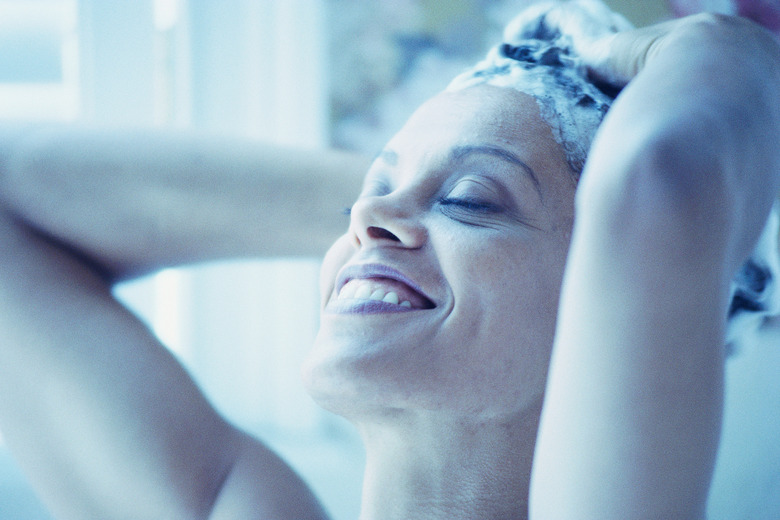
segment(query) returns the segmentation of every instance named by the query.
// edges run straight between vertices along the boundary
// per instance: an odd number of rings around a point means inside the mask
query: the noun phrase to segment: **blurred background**
[[[353,0],[0,0],[0,118],[196,130],[309,148],[334,147],[374,154],[420,102],[443,88],[453,76],[482,56],[511,16],[534,0],[385,0],[379,3]],[[230,419],[263,439],[290,461],[318,493],[336,520],[358,517],[363,454],[354,431],[344,421],[318,409],[303,392],[297,370],[317,330],[317,258],[282,258],[205,265],[168,271],[118,288],[116,294],[138,313],[185,364],[217,408]],[[776,374],[780,359],[773,349],[760,346],[742,351],[730,362],[728,416],[716,490],[713,518],[780,518],[780,478],[758,480],[755,469],[768,464],[765,454],[779,430],[753,427],[771,416],[770,399],[756,399],[755,394],[780,396]],[[0,520],[50,520],[0,440]],[[613,0],[605,2],[639,25],[706,8],[733,13],[738,8],[728,0],[706,2]]]

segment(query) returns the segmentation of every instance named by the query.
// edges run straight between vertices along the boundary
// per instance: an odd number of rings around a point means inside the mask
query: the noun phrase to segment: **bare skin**
[[[602,75],[634,79],[612,109],[592,150],[577,196],[577,219],[562,294],[558,326],[535,464],[532,511],[538,518],[703,518],[719,437],[722,410],[723,340],[729,281],[752,248],[778,192],[780,111],[771,94],[780,84],[780,48],[766,31],[745,20],[704,15],[612,38],[595,46],[607,51],[597,70]]]
[[[0,415],[5,441],[56,518],[325,518],[325,513],[303,483],[271,452],[224,421],[209,405],[179,364],[139,321],[112,299],[111,282],[164,267],[204,259],[237,256],[319,254],[341,229],[343,217],[329,205],[307,204],[313,214],[300,217],[318,223],[311,234],[298,241],[275,239],[258,222],[281,229],[300,226],[290,196],[280,199],[278,193],[297,193],[302,176],[311,189],[327,195],[337,208],[353,200],[364,160],[339,154],[306,153],[164,135],[138,135],[53,127],[14,134],[15,147],[5,155],[2,183],[0,324],[5,371],[0,378]]]
[[[720,346],[728,280],[750,250],[778,190],[780,111],[771,98],[780,88],[779,72],[755,64],[780,60],[776,43],[750,23],[707,17],[666,26],[653,36],[638,31],[595,46],[607,52],[601,73],[635,78],[612,112],[593,151],[574,205],[574,186],[558,167],[563,157],[546,133],[530,140],[524,131],[540,123],[532,101],[518,94],[487,89],[440,96],[423,106],[392,142],[368,175],[382,174],[382,183],[369,182],[354,208],[350,230],[331,250],[323,275],[323,330],[305,372],[314,397],[358,423],[369,452],[362,518],[526,518],[529,480],[533,477],[531,513],[534,518],[701,518],[717,445],[722,365]],[[278,239],[296,213],[276,194],[306,178],[313,188],[337,194],[349,190],[367,163],[360,159],[199,142],[75,133],[68,146],[56,144],[71,131],[54,130],[7,139],[0,171],[0,353],[0,420],[6,441],[57,518],[326,518],[315,497],[279,458],[222,420],[156,339],[110,296],[112,282],[165,266],[211,258],[316,252],[337,217],[333,207],[317,207],[289,229],[312,231],[298,243]],[[410,320],[412,332],[381,334],[378,316],[355,317],[335,300],[341,266],[375,260],[408,274],[426,295],[407,312],[385,312],[388,321]],[[530,184],[511,160],[519,183],[481,182],[484,170],[510,172],[496,153],[453,154],[453,147],[491,140],[527,163],[539,178]],[[531,467],[550,348],[553,358],[532,476]],[[451,200],[484,188],[466,205]],[[536,295],[533,302],[516,298],[518,289]],[[476,159],[469,171],[452,158]],[[574,214],[577,220],[569,250],[569,231]],[[561,315],[554,319],[560,289]]]
[[[323,309],[320,332],[305,370],[309,390],[320,403],[356,423],[367,449],[363,518],[517,518],[525,514],[533,451],[555,321],[555,312],[573,218],[574,178],[534,99],[508,89],[484,86],[439,95],[423,105],[388,145],[369,170],[363,192],[353,207],[350,230],[327,253],[323,268]],[[342,288],[339,274],[364,265],[389,267],[400,273],[433,303],[427,306],[410,296],[411,310],[390,306],[375,313],[362,308],[367,302],[350,294],[363,285],[375,290],[398,290],[402,300],[407,289],[376,272],[354,272]]]

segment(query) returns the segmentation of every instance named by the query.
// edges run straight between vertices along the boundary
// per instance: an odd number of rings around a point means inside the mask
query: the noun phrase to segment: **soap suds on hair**
[[[581,172],[592,141],[618,90],[607,85],[597,85],[588,76],[587,68],[574,50],[580,42],[631,28],[630,23],[595,0],[579,0],[564,4],[547,2],[535,5],[523,12],[507,25],[502,42],[491,49],[484,60],[455,78],[446,89],[454,91],[482,84],[511,88],[534,97],[539,105],[542,118],[550,125],[554,138],[564,148],[569,165],[577,178]]]

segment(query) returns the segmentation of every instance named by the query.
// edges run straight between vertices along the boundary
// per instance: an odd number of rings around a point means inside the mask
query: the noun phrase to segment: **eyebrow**
[[[454,147],[449,154],[452,161],[457,162],[461,161],[470,155],[477,154],[485,154],[494,156],[520,167],[520,169],[530,177],[538,193],[541,195],[541,188],[540,183],[536,174],[532,168],[515,154],[503,148],[489,145],[465,145]],[[390,166],[397,166],[399,157],[397,153],[391,149],[384,149],[376,155],[375,160],[380,160]]]
[[[532,168],[515,154],[503,148],[487,145],[468,145],[464,146],[456,146],[451,152],[451,158],[455,161],[460,161],[472,154],[485,154],[494,156],[516,165],[529,176],[534,184],[537,191],[540,191],[540,184],[537,176]]]

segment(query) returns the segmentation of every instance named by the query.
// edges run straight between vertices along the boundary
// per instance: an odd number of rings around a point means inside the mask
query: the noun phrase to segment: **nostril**
[[[368,236],[374,239],[385,239],[393,241],[400,242],[399,238],[391,232],[383,228],[374,226],[367,227],[367,232]]]

